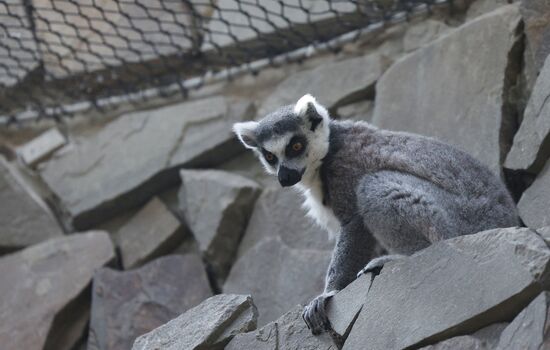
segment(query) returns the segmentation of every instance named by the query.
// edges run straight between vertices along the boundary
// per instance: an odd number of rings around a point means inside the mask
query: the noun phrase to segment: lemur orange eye
[[[300,151],[303,147],[303,146],[301,142],[297,142],[292,145],[292,149],[295,151]]]
[[[274,155],[270,153],[266,153],[265,156],[266,160],[269,161],[273,161],[274,159]]]

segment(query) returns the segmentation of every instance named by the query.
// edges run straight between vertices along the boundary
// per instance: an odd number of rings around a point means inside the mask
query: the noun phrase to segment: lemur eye
[[[263,150],[263,153],[264,157],[269,164],[274,165],[277,161],[277,157],[273,154],[272,153],[265,150]]]
[[[301,142],[297,142],[292,145],[292,149],[297,152],[301,150],[303,147],[302,143]]]

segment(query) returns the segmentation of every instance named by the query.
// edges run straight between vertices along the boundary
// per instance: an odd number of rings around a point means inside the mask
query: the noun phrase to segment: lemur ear
[[[324,106],[320,105],[312,95],[306,94],[298,100],[294,107],[294,112],[298,115],[307,118],[306,122],[309,122],[311,131],[315,131],[319,125],[324,122],[328,122],[329,118],[328,112]]]
[[[236,123],[233,126],[233,130],[237,136],[244,146],[250,149],[256,149],[258,146],[255,133],[256,129],[258,125],[258,122],[252,121]]]

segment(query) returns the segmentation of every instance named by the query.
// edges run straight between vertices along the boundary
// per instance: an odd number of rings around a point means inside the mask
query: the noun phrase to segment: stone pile
[[[550,9],[543,1],[526,1],[508,6],[491,0],[478,0],[466,15],[401,25],[383,33],[378,41],[349,45],[337,56],[319,57],[302,65],[289,65],[256,77],[244,77],[220,86],[211,86],[181,103],[131,112],[107,119],[36,133],[36,140],[12,130],[10,152],[0,158],[0,348],[5,349],[87,349],[91,350],[202,349],[540,349],[550,346],[550,302],[550,114],[546,105],[550,91],[550,65],[545,41],[550,34]],[[421,133],[450,142],[476,156],[506,181],[519,200],[518,207],[525,227],[495,229],[439,242],[405,259],[387,264],[378,275],[364,275],[334,296],[326,305],[333,331],[314,337],[301,318],[302,306],[321,293],[334,241],[306,217],[298,192],[280,189],[275,180],[266,177],[259,163],[237,141],[230,130],[233,122],[256,119],[280,105],[292,103],[309,91],[337,117],[369,121],[383,128]],[[73,70],[79,58],[66,54],[55,57]],[[255,45],[248,33],[235,31],[243,41]],[[51,59],[44,69],[55,73],[58,62]],[[313,9],[326,3],[301,1]],[[203,9],[212,19],[221,14]],[[215,29],[216,21],[201,23]],[[329,24],[332,18],[317,18]]]

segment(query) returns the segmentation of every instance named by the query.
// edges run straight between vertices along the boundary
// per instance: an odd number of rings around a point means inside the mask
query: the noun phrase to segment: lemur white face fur
[[[307,94],[299,99],[294,106],[285,106],[280,108],[267,116],[259,122],[252,121],[235,124],[233,128],[241,142],[248,148],[255,152],[268,173],[278,176],[279,183],[284,187],[291,186],[298,184],[306,189],[312,189],[317,181],[318,169],[327,153],[329,144],[329,115],[327,110],[315,100],[313,96]]]

